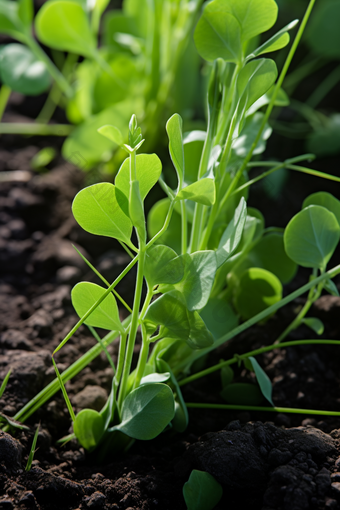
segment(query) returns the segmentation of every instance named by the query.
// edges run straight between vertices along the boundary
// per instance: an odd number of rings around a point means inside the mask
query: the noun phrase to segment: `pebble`
[[[99,411],[105,405],[108,395],[105,389],[99,386],[95,385],[88,385],[73,398],[75,404],[78,408],[83,409],[87,408],[92,409]]]
[[[7,432],[0,431],[0,463],[3,462],[6,466],[8,471],[12,472],[16,471],[20,469],[22,452],[22,445],[9,434],[5,433]]]

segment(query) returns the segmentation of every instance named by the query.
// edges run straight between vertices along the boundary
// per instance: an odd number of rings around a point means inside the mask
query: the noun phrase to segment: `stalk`
[[[11,93],[11,89],[7,85],[3,84],[0,91],[0,123],[3,116],[5,110]]]
[[[22,135],[35,136],[33,135],[42,136],[58,136],[67,137],[73,130],[75,127],[67,124],[51,124],[35,123],[0,123],[0,134],[9,134]]]

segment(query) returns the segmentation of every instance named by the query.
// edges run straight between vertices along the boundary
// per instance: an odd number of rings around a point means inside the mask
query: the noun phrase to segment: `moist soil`
[[[320,416],[189,409],[189,428],[182,434],[166,432],[153,441],[137,442],[125,454],[108,456],[101,465],[73,440],[62,447],[56,441],[71,432],[70,419],[60,391],[27,421],[30,431],[0,432],[0,510],[25,509],[181,510],[186,508],[181,490],[193,468],[210,472],[223,487],[224,495],[216,509],[283,509],[292,510],[340,508],[340,418]],[[71,245],[78,247],[108,281],[112,281],[129,262],[129,258],[113,240],[91,236],[78,227],[71,214],[71,202],[76,193],[85,183],[85,174],[60,158],[54,161],[47,173],[38,174],[31,171],[30,160],[39,149],[47,145],[59,146],[57,140],[4,136],[1,141],[0,158],[0,175],[7,178],[0,185],[0,381],[11,367],[11,377],[0,403],[0,412],[12,417],[55,377],[50,354],[78,320],[70,301],[71,287],[80,280],[98,281]],[[273,383],[273,400],[276,406],[340,411],[339,372],[340,350],[337,346],[321,345],[275,350],[257,358]],[[285,226],[290,217],[298,211],[305,196],[321,187],[319,179],[296,175],[289,180],[279,198],[272,200],[257,186],[249,203],[265,212],[268,225]],[[102,354],[66,385],[76,412],[85,407],[100,410],[110,390],[112,374],[106,357]],[[207,360],[208,364],[272,343],[293,318],[304,302],[302,297],[280,311],[264,325],[254,327],[222,347]],[[323,294],[309,314],[324,321],[325,331],[321,338],[339,339],[340,298]],[[186,402],[223,403],[219,375],[215,374],[183,388]],[[56,356],[60,371],[65,369],[96,343],[87,328],[82,326]],[[128,303],[132,303],[134,275],[132,271],[116,289]],[[35,430],[39,422],[40,430],[32,468],[26,473],[25,468]],[[301,271],[285,292],[290,292],[308,280],[308,272]],[[314,338],[314,334],[302,327],[291,334],[290,339]],[[251,380],[249,374],[241,368],[236,370],[236,381]],[[118,347],[116,340],[108,347],[115,362]],[[325,185],[321,189],[335,191],[334,183]]]

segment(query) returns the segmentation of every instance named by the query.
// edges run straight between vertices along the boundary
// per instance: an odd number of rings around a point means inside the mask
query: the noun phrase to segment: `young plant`
[[[199,72],[199,60],[190,37],[195,20],[203,0],[184,0],[180,2],[169,0],[124,0],[122,9],[105,12],[110,0],[99,0],[92,2],[77,2],[73,0],[46,0],[34,19],[33,0],[0,0],[0,33],[7,35],[21,43],[11,43],[0,49],[0,77],[3,84],[0,94],[0,120],[12,89],[28,96],[49,90],[48,98],[34,125],[0,123],[0,133],[35,134],[68,136],[63,146],[63,156],[86,171],[102,161],[108,171],[116,168],[110,160],[118,149],[118,145],[101,137],[95,130],[112,121],[127,135],[126,126],[133,112],[144,118],[143,128],[148,138],[149,147],[153,147],[158,137],[158,125],[166,116],[165,111],[181,110],[189,116],[194,109],[199,92],[196,86]],[[64,108],[70,122],[76,126],[62,125],[47,125],[57,105]],[[33,29],[41,43],[50,48],[53,60],[46,54],[33,36]],[[121,154],[116,157],[121,162]],[[78,63],[79,56],[84,58]]]
[[[265,228],[262,212],[245,206],[248,190],[253,182],[284,167],[321,176],[339,182],[339,178],[311,170],[295,163],[310,158],[309,154],[280,163],[276,162],[258,178],[251,180],[248,175],[253,155],[261,154],[270,135],[269,116],[279,97],[279,91],[315,1],[310,3],[278,80],[275,62],[260,55],[282,48],[289,42],[288,32],[296,23],[290,24],[259,46],[255,44],[258,35],[272,27],[277,18],[277,6],[274,0],[214,0],[206,4],[195,31],[195,40],[199,53],[212,63],[207,99],[208,130],[183,134],[181,117],[175,113],[166,124],[170,154],[175,171],[176,188],[170,187],[162,174],[162,163],[155,154],[136,154],[145,142],[135,116],[131,117],[127,138],[116,125],[104,125],[98,131],[129,154],[117,173],[115,184],[101,183],[83,189],[75,197],[72,208],[76,221],[88,232],[117,239],[133,259],[111,285],[88,263],[106,287],[87,282],[78,283],[72,291],[72,301],[80,320],[53,353],[53,362],[72,419],[74,435],[87,451],[96,450],[100,458],[112,450],[126,449],[134,439],[151,440],[168,427],[180,432],[188,425],[188,407],[210,407],[205,404],[191,404],[184,401],[181,386],[222,368],[223,396],[230,403],[216,407],[278,411],[275,407],[261,407],[263,397],[273,406],[270,381],[254,357],[273,348],[306,343],[331,343],[339,345],[340,341],[317,340],[276,343],[203,369],[208,353],[256,323],[263,323],[281,307],[308,291],[307,304],[293,323],[281,336],[280,340],[303,321],[313,327],[316,323],[304,318],[310,306],[324,288],[336,292],[331,279],[340,272],[340,265],[328,271],[327,265],[340,238],[339,201],[326,194],[313,195],[306,200],[303,210],[294,217],[285,229]],[[108,401],[100,412],[86,408],[75,415],[64,384],[112,341],[119,335],[119,351]],[[60,375],[54,357],[83,323],[89,327],[99,344]],[[136,263],[137,269],[134,301],[132,311],[117,294],[115,287]],[[312,268],[310,282],[288,296],[282,298],[282,285],[293,279],[298,265]],[[18,413],[16,419],[25,419],[58,389],[58,383],[53,382]],[[243,363],[247,369],[254,371],[259,386],[233,382],[233,372],[229,365]],[[144,200],[157,181],[168,196],[154,205],[149,214],[146,228]],[[131,367],[138,329],[141,337],[141,347],[136,368]],[[132,314],[122,323],[119,318],[116,296]],[[110,331],[102,340],[95,331],[97,327]],[[280,408],[280,412],[308,412],[304,410]],[[340,415],[336,413],[308,410],[312,413]],[[265,113],[258,111],[267,104]]]
[[[193,470],[190,475],[189,480],[183,485],[183,494],[185,502],[187,506],[187,510],[213,510],[220,500],[223,494],[223,490],[221,486],[212,475],[204,471]]]

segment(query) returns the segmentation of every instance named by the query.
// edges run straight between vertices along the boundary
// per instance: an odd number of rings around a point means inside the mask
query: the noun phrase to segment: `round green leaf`
[[[130,245],[130,239],[132,231],[132,227],[130,219],[125,215],[119,206],[115,194],[115,186],[110,183],[100,183],[85,188],[78,193],[73,200],[72,209],[73,214],[76,220],[82,228],[88,232],[97,235],[101,235],[115,238],[124,242]]]
[[[36,32],[38,37],[42,43],[54,49],[70,52],[89,57],[93,57],[96,47],[95,40],[92,33],[87,14],[79,2],[63,0],[50,0],[43,5],[36,16],[35,23]]]
[[[73,424],[73,429],[78,441],[86,450],[91,451],[97,446],[104,433],[105,427],[104,419],[97,411],[90,409],[84,409],[78,413],[75,420]]]
[[[205,307],[199,312],[209,330],[216,341],[218,339],[233,329],[238,326],[238,319],[235,313],[229,304],[225,301],[216,297],[214,297],[209,299],[209,300]]]
[[[234,302],[237,310],[239,312],[243,319],[247,320],[261,312],[270,306],[281,300],[282,296],[282,285],[280,281],[275,275],[268,271],[261,268],[249,268],[242,274],[238,285],[235,292],[235,298]]]
[[[183,487],[183,496],[188,510],[213,510],[220,500],[223,494],[223,490],[221,486],[212,475],[204,471],[193,470],[189,478],[188,482],[185,483]]]
[[[302,208],[305,208],[311,205],[318,205],[323,207],[334,214],[340,226],[340,201],[331,194],[326,192],[320,191],[321,192],[314,193],[310,195],[304,200]]]
[[[285,250],[288,256],[298,264],[305,267],[325,269],[337,245],[340,238],[340,228],[337,220],[334,214],[323,207],[316,205],[311,205],[301,211],[291,219],[285,230],[284,237]]]
[[[182,257],[178,257],[176,252],[167,246],[161,245],[153,245],[147,252],[144,269],[144,274],[148,284],[151,288],[158,284],[174,284],[178,282],[183,278],[184,272],[184,260]]]
[[[95,327],[98,327],[109,330],[117,330],[121,331],[123,328],[120,321],[116,300],[111,292],[97,307],[86,320],[85,324]],[[87,311],[102,297],[106,290],[100,286],[89,282],[79,282],[72,290],[71,295],[72,303],[76,311],[80,318],[84,316]]]
[[[107,125],[100,127],[98,130],[99,133],[107,138],[112,141],[119,146],[123,145],[123,137],[119,129],[116,127],[112,125]]]
[[[0,52],[0,71],[1,81],[13,90],[26,95],[38,95],[48,89],[51,83],[50,76],[44,63],[38,60],[29,48],[21,44],[13,43],[5,46]]]
[[[151,383],[139,387],[128,394],[123,403],[121,414],[121,422],[116,428],[122,432],[135,439],[144,440],[149,440],[158,436],[171,421],[174,416],[174,398],[173,393],[167,385],[159,383]]]

